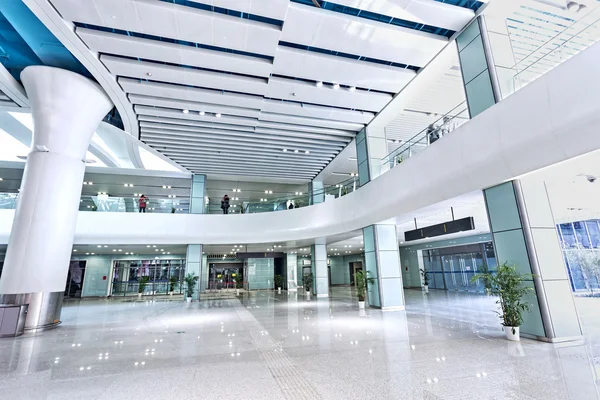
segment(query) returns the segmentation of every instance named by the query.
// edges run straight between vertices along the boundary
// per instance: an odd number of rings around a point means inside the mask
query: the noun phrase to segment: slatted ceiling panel
[[[225,145],[231,143],[235,146],[263,147],[281,152],[281,142],[257,137],[251,138],[241,136],[225,135],[218,133],[195,133],[171,132],[160,129],[144,128],[142,131],[142,139],[146,142],[151,141],[154,143],[163,143],[164,145],[187,144],[192,145],[213,144],[221,144]],[[334,146],[331,147],[309,143],[296,143],[291,145],[294,147],[301,147],[304,151],[309,150],[314,156],[326,156],[330,154],[332,150],[342,150],[338,147]]]
[[[307,145],[317,145],[321,148],[331,148],[341,150],[350,140],[342,137],[335,140],[324,139],[321,135],[312,135],[306,134],[301,136],[290,133],[290,136],[285,136],[280,130],[275,134],[256,132],[249,132],[232,130],[203,128],[188,126],[168,125],[170,124],[145,122],[141,121],[140,125],[142,132],[148,132],[151,130],[154,132],[163,132],[166,134],[192,133],[216,135],[226,137],[232,136],[248,138],[256,140],[264,139],[267,140],[275,140],[282,145],[292,146]]]
[[[294,43],[353,54],[359,54],[366,57],[387,60],[422,67],[447,44],[448,40],[444,37],[387,24],[333,12],[313,7],[292,3],[289,8],[280,40]]]
[[[440,118],[433,114],[430,117],[425,114],[405,112],[400,114],[385,127],[386,137],[390,139],[400,140],[404,142],[409,140]]]
[[[376,112],[381,110],[392,98],[392,96],[384,93],[369,92],[358,90],[351,92],[343,88],[336,90],[329,86],[317,87],[313,84],[303,81],[273,77],[269,81],[266,97],[284,99],[317,104],[334,106],[343,108],[363,110]]]
[[[289,131],[306,132],[317,133],[338,136],[344,136],[349,138],[353,138],[355,136],[355,132],[336,129],[327,128],[323,128],[312,126],[296,125],[280,123],[265,121],[258,121],[256,124],[257,127],[268,128],[272,129]]]
[[[474,16],[474,12],[468,9],[430,0],[339,0],[335,0],[335,3],[392,17],[457,31],[461,30]]]
[[[204,128],[215,129],[215,124],[210,122],[205,122],[186,120],[175,118],[158,117],[143,115],[138,115],[138,121],[140,121],[140,126],[143,128],[145,123],[159,123],[168,126],[182,126],[197,127]],[[254,132],[256,128],[249,126],[244,126],[225,124],[220,124],[218,128],[224,129],[240,131],[247,132]]]
[[[297,103],[266,99],[261,108],[264,112],[269,112],[288,115],[293,115],[338,121],[342,121],[365,124],[371,121],[375,114],[369,112],[349,110],[339,109],[323,106]]]
[[[218,118],[216,116],[207,114],[203,116],[196,113],[185,114],[179,111],[154,107],[141,106],[135,105],[134,110],[141,115],[158,116],[170,118],[176,118],[184,120],[198,121],[211,123],[215,125],[226,124],[231,125],[252,126],[256,126],[258,121],[256,119],[232,116],[222,115],[222,117]]]
[[[184,100],[247,108],[260,109],[263,101],[263,97],[254,95],[223,92],[221,91],[179,86],[171,85],[167,83],[153,82],[141,82],[137,80],[125,78],[119,78],[118,82],[126,93],[131,93]]]
[[[309,118],[287,115],[268,113],[263,112],[258,116],[259,120],[265,121],[287,123],[299,125],[304,125],[340,129],[354,131],[358,131],[364,127],[364,124],[359,124],[337,121],[325,120],[313,118]]]
[[[93,6],[96,12],[88,12],[92,6],[91,1],[51,0],[54,6],[65,19],[72,21],[180,40],[266,55],[273,55],[281,33],[279,27],[272,25],[241,18],[155,0],[93,0]]]
[[[289,0],[220,0],[193,0],[191,1],[205,4],[252,14],[263,16],[283,21],[286,15],[289,2]]]
[[[164,108],[170,108],[180,111],[186,109],[192,112],[198,112],[203,111],[206,113],[220,113],[228,115],[254,118],[258,118],[260,115],[260,110],[256,109],[253,109],[215,105],[208,103],[204,103],[185,101],[148,96],[143,96],[131,94],[128,97],[131,103],[137,105],[154,106]]]
[[[159,61],[174,64],[192,66],[220,71],[224,71],[268,78],[272,69],[272,62],[267,59],[228,53],[149,39],[135,37],[83,28],[77,28],[76,32],[91,50],[101,53],[118,55]]]
[[[445,37],[435,35],[282,0],[194,0],[182,4],[153,0],[49,0],[66,19],[76,23],[76,32],[91,50],[101,54],[100,59],[127,95],[137,114],[141,138],[162,153],[194,171],[240,176],[288,178],[306,181],[318,174],[392,98],[415,74],[414,70],[385,64],[395,63],[419,67],[425,65],[448,42]],[[439,17],[439,7],[447,10],[446,24],[457,24],[453,16],[471,14],[470,10],[423,0],[399,5],[404,11],[431,21]],[[382,0],[378,2],[359,1],[358,7],[385,9],[400,13],[392,7],[398,1]],[[279,41],[318,47],[332,54],[278,45]],[[204,9],[207,5],[229,10],[226,15],[215,9]],[[339,90],[332,89],[333,81],[342,84]],[[423,14],[419,7],[428,7],[431,12]],[[315,84],[318,80],[326,83],[319,89]],[[245,18],[249,12],[260,20]]]
[[[113,75],[131,77],[156,81],[214,89],[243,92],[259,95],[264,95],[267,91],[267,79],[263,78],[256,78],[241,76],[218,72],[214,72],[160,64],[152,62],[147,62],[117,57],[102,55],[100,59]]]
[[[415,71],[401,68],[350,59],[283,46],[279,46],[273,63],[272,73],[285,76],[297,77],[315,81],[336,82],[344,85],[395,93],[399,92],[415,75]]]

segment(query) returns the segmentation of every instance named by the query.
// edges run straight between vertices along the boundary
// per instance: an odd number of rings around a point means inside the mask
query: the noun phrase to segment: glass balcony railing
[[[513,69],[513,92],[522,88],[543,75],[600,40],[600,10],[595,10],[584,17],[568,26],[562,31],[559,32],[517,62]]]
[[[469,120],[469,115],[466,102],[463,102],[448,113],[442,116],[423,130],[405,142],[392,152],[382,159],[382,167],[381,174],[382,174],[420,152],[443,137],[450,134],[457,128]]]

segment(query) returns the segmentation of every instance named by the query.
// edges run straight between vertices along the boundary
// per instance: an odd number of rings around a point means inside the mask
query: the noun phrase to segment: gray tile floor
[[[217,399],[578,399],[598,399],[600,368],[600,299],[577,299],[577,305],[585,330],[585,344],[559,346],[527,340],[513,344],[505,340],[493,310],[495,306],[492,299],[481,296],[433,291],[427,297],[418,291],[406,290],[407,312],[382,312],[375,310],[359,311],[348,288],[334,288],[332,298],[307,301],[293,293],[276,294],[265,292],[246,294],[238,299],[209,300],[188,304],[179,301],[125,302],[121,299],[70,302],[63,308],[63,325],[57,329],[32,336],[0,340],[0,399]]]

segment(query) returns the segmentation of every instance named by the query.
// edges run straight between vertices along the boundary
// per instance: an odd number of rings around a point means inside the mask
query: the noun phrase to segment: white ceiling
[[[167,1],[132,0],[50,0],[64,20],[76,23],[76,33],[92,52],[99,53],[99,59],[128,96],[138,117],[141,140],[191,171],[221,177],[232,176],[259,179],[271,178],[293,182],[309,181],[317,175],[354,137],[415,75],[415,70],[401,65],[424,67],[448,42],[447,37],[287,0],[212,0],[175,3]],[[337,4],[417,23],[458,31],[474,17],[472,10],[432,0],[397,1],[338,0]],[[212,9],[208,5],[230,10]]]

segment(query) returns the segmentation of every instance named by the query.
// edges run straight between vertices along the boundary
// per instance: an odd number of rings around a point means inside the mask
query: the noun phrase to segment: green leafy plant
[[[479,281],[483,284],[486,294],[487,294],[491,293],[492,287],[492,282],[491,284],[489,269],[487,264],[477,266],[477,270],[480,271],[480,276]]]
[[[176,208],[174,207],[171,208],[171,213],[176,213]]]
[[[397,156],[396,160],[396,164],[399,164],[403,162],[404,161],[404,157],[400,155],[398,156]]]
[[[424,285],[427,286],[429,285],[430,273],[425,269],[420,269],[421,277],[422,275]]]
[[[238,273],[234,279],[236,283],[236,288],[238,289],[242,289],[243,287],[243,279],[241,275],[239,274]]]
[[[280,275],[275,275],[274,278],[275,287],[278,288],[282,288],[283,286],[284,280],[282,276]]]
[[[527,294],[533,291],[533,287],[527,285],[525,281],[533,278],[532,274],[522,274],[518,272],[516,266],[505,262],[497,268],[495,273],[476,274],[471,281],[475,282],[481,279],[488,279],[491,289],[489,294],[497,296],[500,298],[495,302],[501,306],[501,312],[496,311],[502,320],[504,326],[511,327],[519,327],[523,322],[523,313],[530,311],[530,304],[523,299]],[[513,328],[513,334],[516,332]]]
[[[141,276],[138,282],[138,293],[142,294],[147,286],[150,279],[148,276]]]
[[[374,283],[376,279],[369,277],[370,271],[358,270],[354,275],[354,279],[356,284],[357,290],[357,295],[360,302],[365,301],[366,293],[368,289],[368,285]]]
[[[174,291],[175,286],[178,282],[179,281],[178,277],[174,276],[171,276],[169,279],[169,291],[172,292]]]
[[[303,275],[303,276],[302,280],[305,291],[309,292],[311,290],[313,283],[313,274],[311,273]]]
[[[197,276],[193,273],[189,273],[185,276],[184,280],[186,284],[186,289],[187,297],[192,297],[195,291],[195,287],[197,282],[198,282],[199,277]]]

